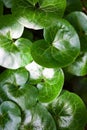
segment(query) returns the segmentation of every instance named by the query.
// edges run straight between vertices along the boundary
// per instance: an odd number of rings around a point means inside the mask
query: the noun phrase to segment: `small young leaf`
[[[87,122],[87,110],[83,102],[80,97],[73,93],[71,93],[67,91],[63,91],[60,96],[49,105],[48,109],[51,113],[54,118],[57,125],[58,130],[83,130]]]
[[[31,43],[32,45],[31,41],[27,40],[28,39],[21,38],[17,40],[14,42],[6,37],[2,35],[0,35],[0,55],[1,53],[0,58],[0,65],[7,68],[12,69],[16,69],[22,67],[26,65],[32,61],[31,52],[30,54]]]
[[[10,101],[7,101],[3,102],[0,106],[0,130],[10,130],[8,129],[12,130],[16,130],[20,128],[19,127],[21,123],[21,114],[20,110],[16,104]]]

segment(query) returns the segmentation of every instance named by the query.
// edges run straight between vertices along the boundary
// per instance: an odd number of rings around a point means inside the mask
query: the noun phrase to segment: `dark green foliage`
[[[21,0],[0,0],[0,130],[63,130],[84,130],[87,123],[87,85],[87,28],[87,23],[86,6],[84,6],[85,1],[81,2],[80,0]],[[78,76],[86,76],[81,78],[77,80]],[[74,92],[69,92],[68,90],[72,90]],[[81,11],[84,10],[84,12]]]

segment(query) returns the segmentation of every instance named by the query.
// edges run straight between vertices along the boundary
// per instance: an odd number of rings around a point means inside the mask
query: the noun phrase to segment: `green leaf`
[[[74,75],[79,76],[83,76],[87,74],[87,52],[85,53],[84,53],[77,58],[76,61],[67,68],[69,70],[67,71]]]
[[[87,49],[87,46],[86,48],[87,45],[86,46],[87,39],[87,23],[86,25],[87,21],[87,15],[82,12],[76,11],[77,12],[73,12],[69,14],[66,18],[75,28],[77,31],[78,32],[81,43],[81,51],[85,51],[86,53]]]
[[[0,74],[0,86],[2,86],[6,83],[8,83],[16,85],[16,86],[25,84],[27,82],[29,75],[28,71],[24,68],[20,68],[16,70],[11,70],[7,69],[3,72]]]
[[[31,44],[32,44],[29,40],[22,38],[19,39],[14,42],[10,39],[9,39],[6,37],[2,35],[0,35],[0,55],[1,53],[0,60],[0,65],[4,67],[12,69],[16,69],[20,67],[22,67],[26,65],[32,61],[32,58],[30,52]]]
[[[15,102],[20,106],[23,111],[30,108],[31,107],[35,106],[36,102],[37,104],[38,96],[38,90],[34,87],[27,84],[20,86],[15,86],[11,84],[6,84],[2,86],[0,86],[0,98],[3,100],[10,100]]]
[[[63,67],[64,67],[70,64],[75,60],[79,53],[80,49],[80,45],[79,38],[75,30],[74,29],[66,20],[61,19],[59,20],[58,20],[57,24],[50,26],[44,29],[44,36],[45,40],[41,40],[37,41],[32,45],[31,52],[32,56],[34,60],[34,61],[43,66],[49,68],[60,67],[58,68]]]
[[[24,29],[23,25],[22,25],[19,23],[17,18],[11,15],[3,15],[5,16],[0,16],[0,34],[1,32],[4,36],[5,35],[9,32],[12,38],[16,39],[20,37],[21,37],[22,34]]]
[[[39,94],[39,100],[42,102],[49,102],[51,101],[59,95],[62,89],[64,82],[64,75],[62,69],[54,69],[50,68],[49,70],[49,68],[45,68],[37,64],[33,61],[33,62],[26,66],[26,69],[29,71],[30,75],[29,83],[31,84],[35,84],[37,86]]]
[[[10,130],[8,129],[14,130],[18,130],[19,127],[21,122],[21,114],[20,110],[16,104],[10,101],[7,101],[3,102],[0,106],[0,130]]]
[[[48,108],[54,118],[57,125],[58,130],[83,130],[85,125],[86,125],[87,121],[87,109],[84,104],[80,97],[73,93],[71,93],[67,91],[63,91],[59,97],[50,104]]]
[[[26,112],[25,110],[25,116],[24,123],[23,121],[21,128],[20,126],[20,130],[57,130],[56,127],[55,123],[51,115],[47,110],[45,107],[40,104],[37,104],[35,107],[29,110],[29,108]]]
[[[50,0],[52,1],[46,0],[41,1],[43,0],[41,0],[38,2],[37,3],[35,2],[37,1],[35,0],[34,3],[36,3],[36,4],[33,6],[30,0],[24,0],[26,1],[20,0],[19,1],[15,1],[15,3],[12,9],[13,14],[17,17],[19,18],[19,22],[25,26],[25,27],[35,29],[41,29],[45,27],[50,25],[50,20],[52,25],[53,22],[55,24],[58,20],[59,17],[62,17],[66,6],[66,1],[64,0],[60,1],[62,0]]]
[[[60,93],[62,89],[64,82],[64,78],[63,71],[60,69],[52,69],[44,68],[42,72],[42,82],[38,83],[37,86],[39,93],[39,99],[40,101],[45,103],[48,102],[52,101],[54,99],[58,96],[59,96]]]

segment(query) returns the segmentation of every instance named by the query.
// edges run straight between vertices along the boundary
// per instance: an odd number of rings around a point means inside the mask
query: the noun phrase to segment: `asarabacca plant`
[[[84,97],[87,97],[87,85],[84,90],[84,84],[87,84],[87,78],[86,80],[87,70],[87,17],[86,12],[87,2],[84,0],[83,1],[77,0],[28,0],[0,0],[0,130],[84,130],[87,123],[87,100],[82,100],[79,93],[83,92]],[[70,91],[70,88],[74,82],[73,92]],[[75,85],[78,86],[78,82],[80,85],[76,91]],[[82,77],[76,82],[75,79]],[[69,84],[71,80],[73,83]],[[84,79],[84,83],[79,81],[83,81]],[[64,87],[68,85],[71,86]],[[76,95],[79,94],[80,96]]]

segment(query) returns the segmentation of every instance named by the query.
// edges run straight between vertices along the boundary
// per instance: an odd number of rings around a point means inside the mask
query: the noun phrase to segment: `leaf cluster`
[[[63,89],[66,81],[66,75],[75,76],[83,76],[87,75],[87,23],[87,17],[86,13],[82,12],[83,6],[84,4],[79,0],[31,0],[0,0],[0,72],[1,70],[0,77],[0,130],[9,130],[9,128],[12,130],[83,130],[87,122],[87,110],[86,106],[81,98],[76,94]],[[9,9],[10,13],[6,13]]]

